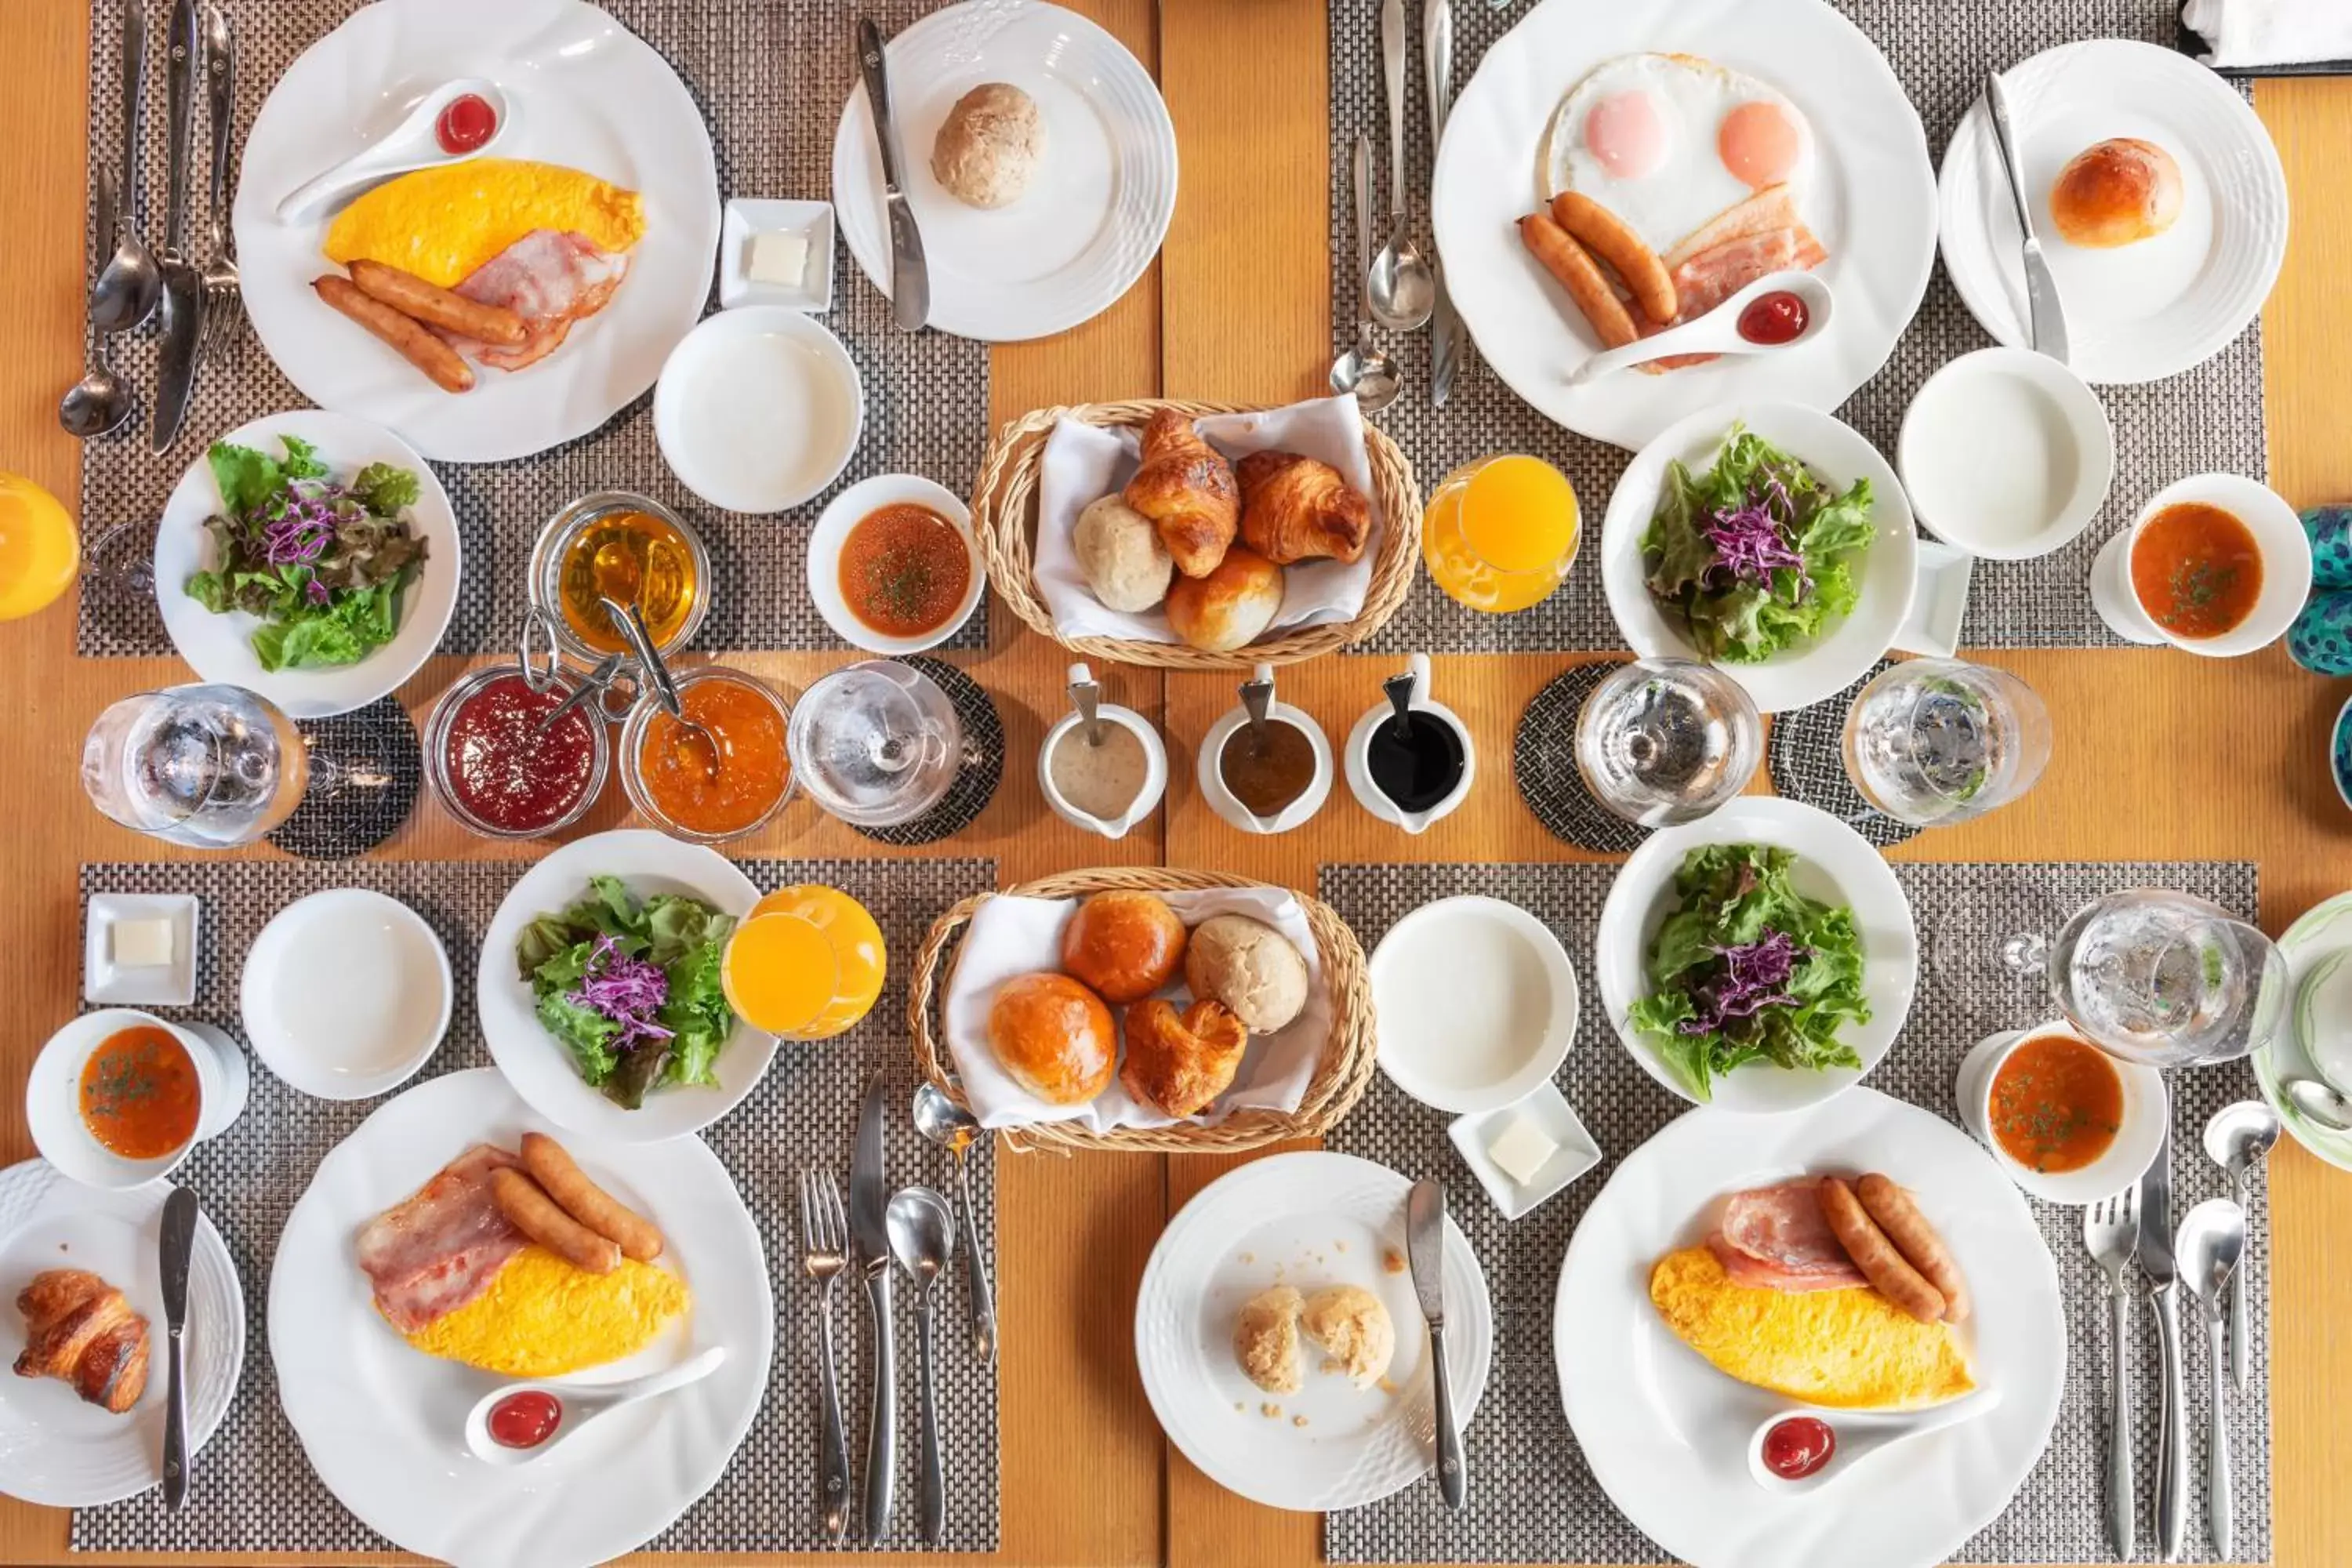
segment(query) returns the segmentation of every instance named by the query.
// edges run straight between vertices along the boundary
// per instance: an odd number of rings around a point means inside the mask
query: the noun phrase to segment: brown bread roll
[[[1121,1005],[1140,1000],[1170,984],[1180,969],[1187,942],[1186,928],[1165,901],[1154,894],[1141,891],[1111,891],[1085,900],[1065,928],[1062,948],[1063,968],[1109,1004]]]
[[[2130,137],[2100,142],[2074,157],[2063,169],[2050,193],[2051,213],[2060,236],[2069,243],[2088,247],[2111,248],[2136,243],[2167,231],[2180,215],[2185,195],[2179,168],[2167,150],[2152,142]]]
[[[1281,609],[1285,583],[1283,570],[1251,549],[1237,545],[1227,552],[1223,562],[1204,578],[1180,577],[1168,593],[1166,610],[1172,628],[1183,642],[1208,652],[1231,652],[1248,646],[1269,627]]]
[[[1060,973],[1040,973],[1018,976],[1003,984],[992,1005],[989,1021],[990,1046],[1001,1067],[1024,1091],[1051,1105],[1073,1105],[1093,1100],[1110,1082],[1118,1053],[1112,1016],[1101,999],[1076,981]]]

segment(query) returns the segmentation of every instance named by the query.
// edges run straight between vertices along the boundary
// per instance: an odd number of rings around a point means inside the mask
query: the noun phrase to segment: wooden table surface
[[[1277,402],[1317,393],[1328,361],[1326,44],[1322,0],[1072,0],[1125,41],[1161,81],[1182,149],[1183,189],[1160,261],[1116,308],[1076,332],[993,352],[992,401],[997,421],[1050,403],[1149,395]],[[1136,1377],[1129,1329],[1136,1285],[1160,1224],[1233,1159],[1035,1155],[999,1159],[1003,1563],[1025,1564],[1306,1564],[1319,1557],[1318,1521],[1246,1504],[1207,1481],[1163,1443]],[[2260,865],[2263,924],[2275,933],[2315,900],[2352,885],[2352,826],[2327,779],[2325,736],[2346,687],[2302,673],[2278,649],[2233,662],[2142,650],[1989,653],[2042,693],[2057,722],[2057,754],[2031,797],[1984,820],[1924,836],[1895,854],[1929,859],[2245,858]],[[1115,699],[1164,717],[1177,765],[1160,820],[1114,846],[1077,834],[1045,811],[1026,762],[1059,708],[1064,654],[999,612],[987,653],[960,657],[1005,710],[1013,763],[984,817],[940,853],[993,856],[1005,883],[1110,861],[1220,867],[1312,889],[1318,862],[1579,858],[1538,826],[1497,768],[1465,809],[1422,838],[1404,837],[1338,797],[1310,832],[1271,840],[1232,832],[1190,788],[1191,747],[1232,700],[1230,679],[1118,668],[1105,678]],[[74,777],[79,736],[110,700],[186,678],[176,660],[79,660],[69,606],[0,626],[0,712],[14,714],[11,764],[0,770],[0,901],[11,940],[0,946],[0,1056],[13,1082],[79,1000],[79,863],[180,855],[112,826],[88,805]],[[0,179],[10,244],[0,322],[0,466],[73,498],[78,454],[53,417],[80,355],[88,0],[7,0],[0,5],[0,58],[14,61]],[[2339,258],[2352,249],[2352,80],[2265,81],[2255,100],[2284,158],[2295,219],[2288,262],[2264,316],[2272,483],[2297,506],[2352,497],[2352,308]],[[2274,1542],[2280,1568],[2331,1568],[2352,1560],[2352,1432],[2331,1393],[2352,1374],[2352,1342],[2328,1247],[2352,1232],[2352,1183],[2287,1142],[2273,1161]],[[1517,713],[1570,655],[1441,659],[1438,679],[1487,757],[1507,757]],[[1341,734],[1391,662],[1337,656],[1292,671],[1284,693]],[[745,855],[872,855],[874,847],[802,805],[741,850]],[[383,854],[396,858],[509,858],[518,851],[470,837],[428,801]],[[0,1562],[64,1561],[67,1514],[0,1500]],[[727,658],[800,686],[843,657],[765,654]],[[31,1153],[19,1094],[0,1091],[0,1163]],[[419,717],[464,664],[436,658],[400,694]],[[617,826],[626,810],[615,788],[583,831]],[[89,1562],[259,1561],[260,1553],[220,1558],[76,1558]]]

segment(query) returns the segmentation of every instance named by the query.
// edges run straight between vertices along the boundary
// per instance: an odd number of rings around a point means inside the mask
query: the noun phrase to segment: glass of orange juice
[[[789,1041],[817,1041],[837,1036],[865,1017],[879,997],[887,964],[884,935],[868,910],[845,893],[818,884],[782,889],[760,900],[730,936],[721,960],[721,987],[732,1009],[753,1026]]]
[[[1475,611],[1500,614],[1527,609],[1549,596],[1567,576],[1579,551],[1581,520],[1577,497],[1568,479],[1549,464],[1528,455],[1496,455],[1473,461],[1449,474],[1430,496],[1423,520],[1423,552],[1431,576],[1448,595]]]
[[[67,510],[56,498],[28,479],[0,471],[0,621],[35,614],[58,599],[76,578],[80,562],[79,537]]]

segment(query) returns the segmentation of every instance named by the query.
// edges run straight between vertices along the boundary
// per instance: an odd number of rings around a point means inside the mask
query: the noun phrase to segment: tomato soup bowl
[[[2312,584],[2310,544],[2295,509],[2266,486],[2239,475],[2219,473],[2189,477],[2164,488],[2144,504],[2131,526],[2110,538],[2097,554],[2088,580],[2094,605],[2109,628],[2128,641],[2148,646],[2168,645],[2206,657],[2235,657],[2257,651],[2284,636],[2304,606]],[[2183,503],[2215,507],[2234,516],[2252,532],[2263,567],[2259,595],[2249,614],[2237,626],[2214,637],[2185,637],[2161,626],[2141,598],[2132,582],[2132,551],[2157,515]]]
[[[2081,1036],[2067,1023],[2053,1019],[2027,1028],[2000,1032],[1979,1041],[1964,1058],[1955,1082],[1955,1099],[1964,1126],[1990,1152],[1995,1163],[2028,1194],[2060,1206],[2082,1206],[2095,1203],[2135,1184],[2161,1152],[2169,1115],[2168,1093],[2161,1072],[2102,1054],[2121,1082],[2122,1110],[2118,1131],[2105,1151],[2085,1165],[2061,1173],[2042,1172],[2013,1158],[1992,1132],[1993,1084],[2010,1058],[2026,1042],[2055,1035],[2080,1041]]]
[[[849,645],[872,653],[893,657],[922,652],[947,641],[967,622],[980,603],[985,577],[966,501],[935,481],[910,475],[880,475],[846,488],[825,507],[809,538],[806,575],[811,600],[832,630]],[[862,521],[888,506],[918,506],[945,520],[960,537],[966,553],[967,577],[962,595],[946,618],[916,636],[895,636],[866,624],[849,605],[841,583],[842,557],[851,531]]]
[[[168,1021],[136,1009],[110,1008],[80,1015],[53,1034],[35,1062],[26,1085],[27,1121],[41,1156],[69,1179],[98,1189],[128,1190],[164,1178],[178,1167],[196,1143],[226,1131],[244,1110],[249,1089],[250,1069],[242,1049],[226,1034],[204,1023]],[[131,1028],[160,1030],[183,1047],[196,1073],[197,1106],[192,1130],[176,1146],[151,1158],[129,1158],[102,1143],[84,1118],[81,1095],[85,1070],[107,1041]]]

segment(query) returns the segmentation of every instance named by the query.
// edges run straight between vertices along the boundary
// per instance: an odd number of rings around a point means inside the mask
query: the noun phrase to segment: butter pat
[[[1531,1120],[1515,1110],[1507,1116],[1501,1129],[1489,1143],[1487,1152],[1494,1164],[1514,1182],[1526,1187],[1559,1150],[1559,1145]]]
[[[753,237],[749,270],[750,280],[758,284],[797,289],[803,283],[809,255],[809,240],[803,233],[761,233]]]
[[[134,919],[116,921],[110,927],[110,954],[113,963],[125,968],[169,967],[175,959],[174,928],[169,919]]]

